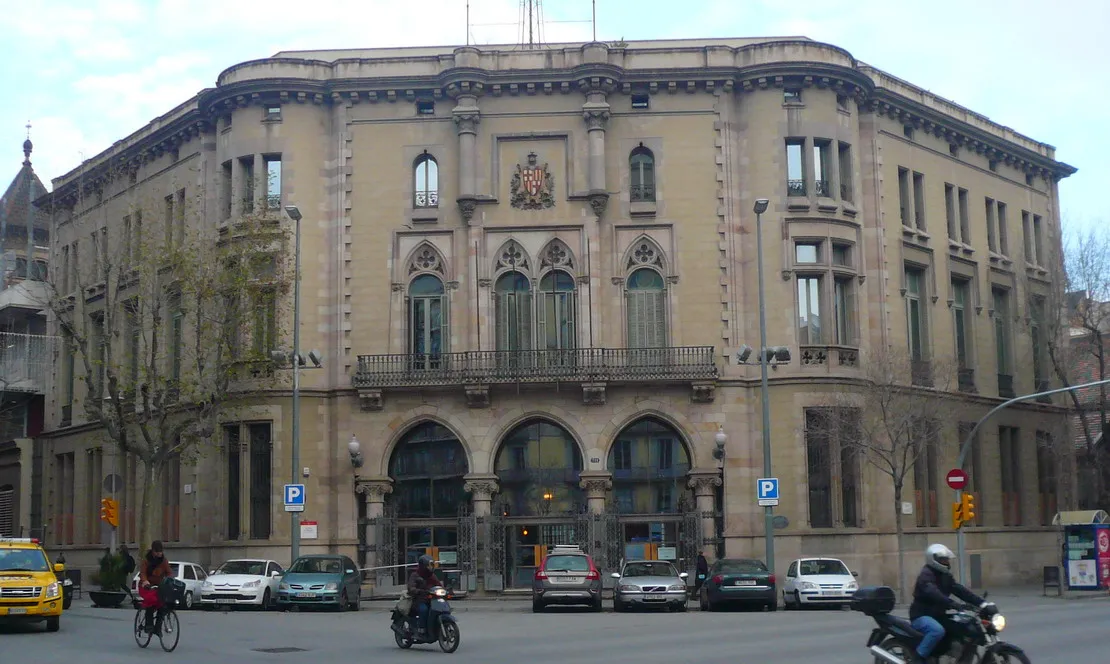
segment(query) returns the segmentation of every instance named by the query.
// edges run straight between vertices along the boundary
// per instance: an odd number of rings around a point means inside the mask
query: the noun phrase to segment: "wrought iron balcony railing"
[[[0,332],[0,390],[36,393],[46,393],[47,379],[51,372],[55,346],[59,341],[58,337],[51,336]]]
[[[509,383],[656,381],[715,380],[718,374],[712,345],[692,347],[641,348],[595,348],[559,350],[481,351],[435,354],[398,354],[360,355],[352,384],[357,388]]]
[[[642,184],[640,185],[630,185],[630,202],[656,202],[655,188],[654,184]]]
[[[795,197],[804,197],[807,195],[806,188],[806,181],[803,179],[788,179],[787,184],[788,196]]]

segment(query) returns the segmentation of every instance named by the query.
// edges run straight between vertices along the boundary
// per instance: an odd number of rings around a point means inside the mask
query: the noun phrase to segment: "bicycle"
[[[146,623],[146,609],[141,602],[135,600],[136,613],[133,632],[136,643],[141,648],[147,648],[154,635],[157,634],[162,649],[166,652],[171,652],[175,650],[179,642],[180,636],[180,625],[176,612],[173,608],[176,598],[179,593],[179,583],[171,579],[167,579],[158,590],[160,602],[162,606],[156,609],[154,616],[155,624],[153,629],[148,630]]]

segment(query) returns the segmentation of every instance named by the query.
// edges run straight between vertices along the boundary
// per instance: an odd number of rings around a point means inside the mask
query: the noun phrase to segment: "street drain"
[[[265,648],[253,649],[254,652],[273,654],[280,654],[300,652],[306,652],[306,650],[298,647],[277,647],[273,648]]]

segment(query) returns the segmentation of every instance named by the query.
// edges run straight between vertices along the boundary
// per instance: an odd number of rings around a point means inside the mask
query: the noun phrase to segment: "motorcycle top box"
[[[895,609],[896,599],[894,590],[887,586],[872,586],[861,588],[854,593],[851,602],[851,609],[871,616],[890,613]]]

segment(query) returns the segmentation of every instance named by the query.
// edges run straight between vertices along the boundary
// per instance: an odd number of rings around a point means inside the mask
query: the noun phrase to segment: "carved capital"
[[[587,498],[604,498],[605,493],[612,488],[612,480],[608,473],[584,475],[580,477],[579,487],[587,492]]]
[[[720,475],[717,471],[691,471],[690,477],[688,481],[688,487],[693,490],[696,496],[704,496],[711,495],[714,491],[716,487],[721,486],[722,482]]]
[[[380,477],[379,478],[363,479],[356,480],[356,493],[366,496],[367,501],[373,503],[379,503],[384,502],[385,496],[393,492],[392,479]]]
[[[461,197],[457,199],[457,204],[464,222],[469,224],[477,207],[477,199],[470,197]]]
[[[489,288],[492,284],[492,279],[488,278],[479,278],[478,283],[479,287],[484,288]]]
[[[473,408],[487,408],[490,404],[490,393],[488,385],[468,385],[464,388],[468,407]]]
[[[381,411],[383,408],[383,395],[381,389],[364,389],[358,389],[358,394],[361,410],[368,412]]]
[[[588,104],[583,107],[583,116],[588,130],[604,130],[607,123],[610,118],[610,112],[608,104],[593,106]]]
[[[480,476],[474,477],[464,477],[464,491],[472,495],[473,500],[478,501],[490,501],[493,495],[498,491],[499,485],[496,477]]]
[[[712,403],[715,399],[716,382],[699,382],[692,384],[691,401],[695,403]]]
[[[402,292],[405,288],[405,284],[398,282],[393,282],[391,285],[392,292]]]
[[[585,383],[582,385],[583,395],[583,405],[604,405],[606,402],[606,383]]]
[[[596,217],[601,218],[606,210],[609,197],[608,192],[593,192],[588,195],[588,200],[592,210]]]
[[[461,135],[466,133],[477,134],[477,128],[480,122],[480,114],[477,108],[464,108],[453,111],[453,119],[456,125],[457,133]]]

